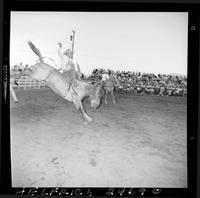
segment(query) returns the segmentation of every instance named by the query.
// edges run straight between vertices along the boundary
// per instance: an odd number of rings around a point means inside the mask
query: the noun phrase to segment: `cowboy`
[[[60,43],[58,43],[59,47],[58,50],[58,54],[61,60],[61,69],[60,69],[64,76],[66,77],[69,82],[69,86],[68,90],[69,90],[71,85],[74,87],[78,86],[77,85],[76,72],[75,68],[75,64],[72,59],[72,57],[73,53],[71,49],[69,49],[65,50],[62,54],[62,44]]]
[[[102,85],[104,85],[106,80],[109,80],[110,77],[107,71],[104,71],[101,77],[101,81]]]

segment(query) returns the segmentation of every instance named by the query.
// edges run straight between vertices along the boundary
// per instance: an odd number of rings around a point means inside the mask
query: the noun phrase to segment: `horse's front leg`
[[[77,110],[80,115],[81,119],[85,125],[86,124],[87,124],[86,120],[81,109],[80,105],[78,103],[74,102],[73,102]]]
[[[107,104],[107,98],[108,92],[109,91],[105,90],[105,104]]]
[[[111,93],[113,99],[113,103],[116,104],[116,103],[113,90],[112,88]]]
[[[86,110],[82,101],[81,100],[81,104],[80,107],[83,114],[86,119],[90,122],[92,121],[92,118],[87,114]]]
[[[92,120],[87,114],[82,103],[82,101],[75,97],[73,98],[73,102],[77,110],[80,114],[82,120],[84,124],[87,124],[86,119],[88,121],[92,121]]]

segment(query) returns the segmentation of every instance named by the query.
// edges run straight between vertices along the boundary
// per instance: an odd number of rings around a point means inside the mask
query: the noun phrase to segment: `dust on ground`
[[[14,103],[11,98],[10,112],[11,116],[11,141],[12,181],[13,187],[96,187],[187,187],[187,148],[186,128],[187,124],[186,109],[186,98],[179,97],[139,96],[131,94],[115,93],[117,104],[113,104],[109,95],[108,100],[108,105],[103,104],[99,109],[95,110],[91,109],[88,100],[85,101],[86,108],[93,121],[88,125],[83,125],[79,116],[73,104],[61,98],[49,89],[41,89],[33,90],[15,90],[19,101],[18,103]]]

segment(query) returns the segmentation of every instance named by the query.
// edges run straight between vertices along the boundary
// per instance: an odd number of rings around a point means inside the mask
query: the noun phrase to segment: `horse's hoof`
[[[86,121],[82,123],[85,125],[89,125],[88,124]]]

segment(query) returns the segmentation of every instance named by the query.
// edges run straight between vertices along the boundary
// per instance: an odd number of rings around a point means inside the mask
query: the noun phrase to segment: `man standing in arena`
[[[104,71],[101,77],[101,81],[102,85],[104,85],[106,80],[109,80],[110,76],[109,76],[108,72]]]
[[[69,85],[68,89],[69,91],[71,84],[74,87],[78,86],[77,85],[76,72],[75,65],[72,59],[72,57],[73,53],[71,49],[69,49],[65,50],[62,54],[62,44],[60,43],[58,43],[59,47],[58,50],[58,54],[61,60],[61,69],[60,69],[63,74],[67,79],[69,81]]]

